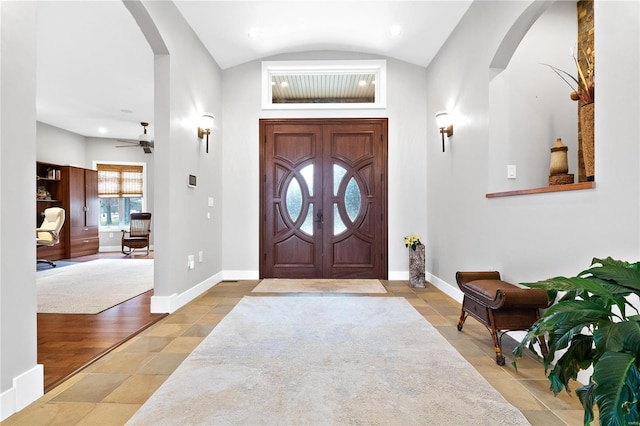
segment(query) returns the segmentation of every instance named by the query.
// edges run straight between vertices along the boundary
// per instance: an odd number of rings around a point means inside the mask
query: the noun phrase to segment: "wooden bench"
[[[493,340],[497,365],[505,365],[505,358],[502,352],[501,343],[502,336],[508,331],[521,330],[528,330],[540,317],[539,308],[547,308],[550,304],[545,289],[536,289],[522,288],[501,280],[499,272],[495,271],[481,271],[477,272],[456,272],[456,281],[464,296],[460,318],[457,327],[462,332],[463,324],[469,314],[487,327]],[[543,337],[539,337],[539,342],[543,356],[547,354],[547,347]]]

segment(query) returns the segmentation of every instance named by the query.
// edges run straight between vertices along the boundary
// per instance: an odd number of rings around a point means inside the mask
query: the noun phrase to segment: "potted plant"
[[[522,283],[529,287],[547,289],[551,301],[556,299],[558,292],[565,292],[539,319],[513,351],[513,365],[517,368],[516,362],[526,347],[533,351],[535,342],[540,335],[548,339],[548,355],[544,357],[544,367],[550,381],[550,388],[556,395],[564,389],[570,393],[569,380],[577,380],[578,371],[593,367],[593,372],[588,383],[575,390],[584,409],[584,424],[588,426],[594,418],[594,405],[598,408],[600,425],[632,425],[640,423],[640,316],[636,306],[630,304],[629,297],[640,296],[640,262],[630,263],[609,257],[605,259],[594,258],[590,268],[573,277],[557,277],[533,283]]]

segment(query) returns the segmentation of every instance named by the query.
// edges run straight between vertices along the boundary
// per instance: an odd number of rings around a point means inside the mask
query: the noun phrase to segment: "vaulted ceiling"
[[[321,50],[360,52],[389,57],[426,67],[469,7],[472,1],[421,0],[407,1],[309,1],[305,0],[261,1],[173,0],[177,7],[222,69],[226,69],[250,61],[284,53]],[[150,133],[153,134],[153,54],[136,23],[121,1],[50,1],[38,2],[37,120],[88,137],[135,138],[141,132],[140,121],[151,121]]]

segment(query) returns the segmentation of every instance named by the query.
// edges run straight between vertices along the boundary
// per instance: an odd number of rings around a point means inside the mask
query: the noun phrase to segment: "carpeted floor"
[[[36,277],[38,313],[93,314],[97,313],[130,299],[153,288],[153,259],[122,260],[118,259],[100,259],[93,261],[78,263],[60,268],[59,267],[37,272]]]
[[[251,424],[278,425],[304,424],[309,425],[365,424],[392,425],[529,425],[522,414],[510,404],[403,298],[365,296],[356,298],[299,296],[294,298],[272,297],[245,297],[185,360],[129,421],[131,425],[163,425],[208,424],[247,425]]]
[[[384,286],[376,279],[263,279],[252,292],[263,293],[386,293]]]

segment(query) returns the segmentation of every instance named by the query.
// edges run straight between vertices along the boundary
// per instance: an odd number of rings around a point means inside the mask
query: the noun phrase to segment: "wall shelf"
[[[512,196],[537,194],[553,192],[572,191],[596,188],[595,187],[595,182],[583,182],[579,183],[561,185],[557,185],[545,187],[511,191],[488,193],[484,196],[487,198],[495,198]]]

